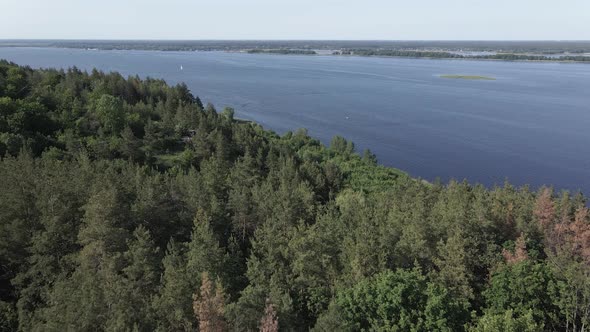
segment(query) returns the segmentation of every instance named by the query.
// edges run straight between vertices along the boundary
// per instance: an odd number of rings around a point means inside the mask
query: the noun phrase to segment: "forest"
[[[428,182],[379,164],[371,151],[356,152],[354,143],[336,135],[327,147],[302,129],[279,135],[255,123],[235,118],[231,107],[218,111],[211,105],[205,105],[183,83],[171,87],[163,80],[96,71],[33,69],[0,60],[0,331],[473,331],[587,331],[590,323],[590,218],[586,199],[582,194],[543,188],[517,187],[507,183],[490,188],[464,181]]]
[[[370,49],[342,49],[344,50],[334,52],[333,55],[347,55],[370,56],[399,57],[426,58],[453,59],[472,59],[495,60],[520,61],[563,61],[590,62],[590,56],[580,55],[564,55],[562,51],[558,56],[553,56],[530,54],[501,53],[485,55],[465,55],[457,53],[453,53],[446,51],[426,51],[404,50]]]
[[[292,55],[317,55],[317,52],[313,50],[288,49],[252,49],[247,51],[247,53],[254,54],[271,54]]]

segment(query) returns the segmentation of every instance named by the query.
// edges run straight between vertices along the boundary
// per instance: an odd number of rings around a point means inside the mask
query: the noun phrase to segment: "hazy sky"
[[[391,39],[531,39],[555,40],[560,39],[590,40],[590,0],[341,0],[0,0],[0,39],[38,38],[43,39]]]

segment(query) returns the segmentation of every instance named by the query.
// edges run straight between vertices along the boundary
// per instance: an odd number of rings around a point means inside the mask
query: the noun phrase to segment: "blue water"
[[[212,102],[220,109],[226,106],[235,107],[237,117],[255,120],[268,128],[281,133],[298,128],[307,128],[310,134],[327,143],[333,135],[341,135],[354,141],[358,149],[370,148],[383,164],[396,167],[427,180],[457,178],[490,185],[503,183],[505,178],[517,185],[529,183],[534,187],[549,183],[559,189],[590,191],[590,64],[541,63],[317,56],[294,56],[208,52],[103,51],[42,48],[0,48],[0,57],[31,67],[67,67],[75,65],[83,69],[98,68],[105,71],[118,71],[125,75],[136,75],[163,78],[170,83],[184,82],[205,102]],[[439,78],[440,74],[460,74],[493,76],[496,81],[479,81]]]

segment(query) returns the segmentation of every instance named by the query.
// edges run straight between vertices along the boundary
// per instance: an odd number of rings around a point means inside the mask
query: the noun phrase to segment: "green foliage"
[[[486,299],[488,311],[495,314],[504,312],[511,309],[517,317],[526,316],[529,312],[536,323],[542,326],[557,328],[561,320],[559,308],[554,305],[550,290],[556,280],[546,265],[538,264],[526,260],[522,262],[502,267],[492,275],[489,287],[483,293]]]
[[[187,259],[187,263],[186,267],[189,280],[195,280],[192,282],[197,282],[200,276],[206,272],[211,273],[213,278],[222,277],[224,270],[224,253],[211,229],[211,220],[202,210],[198,210],[195,218],[193,231],[191,236],[191,240],[188,244]]]
[[[499,313],[493,314],[487,313],[480,318],[479,319],[477,325],[469,329],[470,332],[535,332],[542,330],[542,326],[536,323],[533,317],[532,311],[530,310],[518,317],[514,317],[513,310],[507,310],[503,313]]]
[[[9,303],[0,300],[0,331],[4,332],[8,332],[17,330],[18,324],[18,316],[14,307]]]
[[[97,115],[100,122],[102,126],[107,133],[117,134],[121,132],[125,124],[125,114],[123,108],[123,104],[121,100],[113,96],[107,94],[103,94],[97,101],[95,106]]]
[[[4,79],[4,91],[0,95],[4,95],[15,99],[25,97],[29,91],[30,87],[28,83],[28,74],[24,68],[14,66],[10,66],[6,72]]]
[[[232,121],[234,120],[234,116],[235,112],[233,108],[227,107],[222,111],[221,116],[224,118],[230,121]]]
[[[337,153],[345,155],[349,155],[354,152],[354,143],[348,141],[342,137],[340,136],[334,136],[330,144],[330,148]]]
[[[424,330],[449,331],[456,331],[463,325],[466,314],[465,309],[457,305],[446,289],[428,281],[419,269],[407,270],[398,269],[396,272],[390,271],[381,273],[374,277],[362,281],[352,288],[340,292],[335,299],[335,304],[339,311],[345,326],[355,331],[420,331]]]
[[[551,266],[553,273],[557,276],[557,281],[550,289],[554,303],[559,309],[562,318],[561,325],[567,329],[578,330],[590,324],[590,311],[587,309],[590,308],[590,270],[586,262],[579,262],[573,261],[571,256],[563,258],[556,262],[552,262]],[[565,324],[563,322],[565,316]]]
[[[302,129],[280,136],[254,123],[236,119],[231,108],[218,114],[212,105],[203,106],[185,85],[167,86],[164,81],[77,70],[35,70],[0,61],[0,324],[0,330],[43,331],[77,330],[82,331],[189,331],[200,327],[193,305],[204,272],[223,284],[224,310],[215,310],[216,320],[233,332],[258,330],[262,320],[275,327],[275,313],[282,330],[344,331],[349,330],[519,330],[578,330],[589,325],[588,219],[584,196],[516,188],[508,184],[490,190],[464,182],[430,183],[411,178],[399,170],[378,165],[370,150],[358,156],[353,143],[335,136],[329,149]],[[520,259],[510,259],[516,243]],[[267,319],[270,302],[273,314]]]
[[[153,306],[157,323],[156,331],[185,331],[193,329],[196,322],[193,317],[192,304],[192,295],[197,290],[193,286],[198,280],[190,280],[187,278],[186,265],[186,261],[179,245],[172,241],[168,246],[165,258],[162,260],[164,271],[162,277],[159,294],[153,299]]]

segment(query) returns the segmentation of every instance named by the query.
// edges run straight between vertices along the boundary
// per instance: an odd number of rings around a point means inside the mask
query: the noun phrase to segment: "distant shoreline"
[[[231,49],[217,48],[190,49],[173,47],[160,49],[145,47],[125,47],[121,45],[117,47],[105,47],[98,44],[79,45],[75,44],[71,45],[38,44],[14,43],[9,42],[5,44],[0,39],[0,48],[43,48],[70,49],[94,51],[144,51],[148,52],[152,51],[161,52],[216,52],[271,55],[281,56],[288,55],[335,57],[362,57],[416,59],[443,60],[493,61],[512,62],[566,63],[583,63],[590,64],[590,56],[580,53],[585,55],[573,55],[570,52],[563,56],[571,57],[568,59],[563,59],[559,57],[551,58],[544,55],[537,55],[513,53],[499,53],[491,55],[475,56],[457,54],[454,56],[434,55],[437,54],[456,54],[448,51],[382,50],[380,52],[389,52],[408,53],[408,55],[368,54],[348,54],[341,50],[335,50],[323,49],[321,53],[319,49],[269,49],[235,48]],[[514,59],[508,58],[494,58],[494,56],[514,56]],[[583,60],[571,59],[576,57],[584,58]],[[432,56],[426,55],[418,55],[421,54],[432,54]],[[366,52],[373,52],[369,48]],[[545,59],[538,59],[538,57],[545,57]],[[415,52],[417,55],[410,54]],[[532,57],[529,59],[524,57]]]

